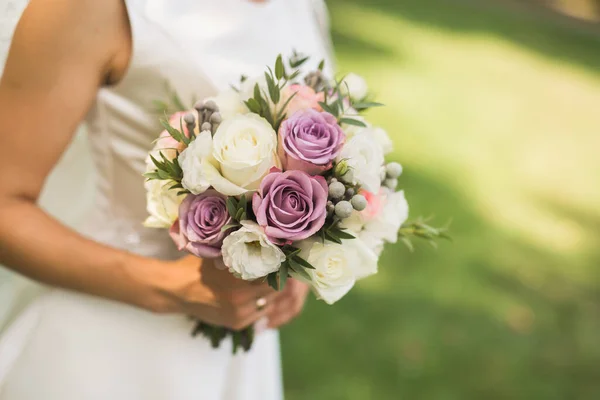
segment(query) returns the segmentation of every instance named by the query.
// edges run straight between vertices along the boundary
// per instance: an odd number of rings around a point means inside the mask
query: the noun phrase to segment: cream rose
[[[144,222],[144,226],[152,228],[169,228],[178,217],[179,206],[185,197],[184,195],[177,195],[177,189],[171,191],[169,188],[173,183],[172,181],[154,180],[149,180],[145,183],[147,203],[147,210],[150,215]]]
[[[344,296],[353,286],[356,280],[377,272],[377,256],[363,243],[358,238],[349,240],[343,240],[342,244],[309,240],[297,244],[302,250],[300,255],[313,265],[316,269],[305,269],[311,278],[308,282],[312,287],[318,298],[322,299],[329,304],[333,304]],[[297,278],[305,281],[307,280],[293,273],[291,274]]]
[[[355,182],[359,184],[366,190],[373,193],[378,193],[381,185],[381,171],[384,161],[384,156],[381,146],[370,136],[366,130],[361,130],[349,139],[345,144],[338,157],[338,162],[345,160],[347,164],[352,170]]]
[[[281,249],[269,241],[267,237],[257,223],[249,221],[241,221],[242,227],[225,238],[223,242],[222,249],[223,261],[231,273],[245,280],[253,280],[266,276],[271,273],[278,271],[283,261],[287,258]]]
[[[219,175],[212,175],[210,179],[211,183],[216,190],[227,195],[237,195],[247,191],[257,189],[262,179],[272,167],[280,165],[276,154],[277,146],[277,136],[274,130],[266,120],[256,114],[248,114],[244,115],[236,115],[220,124],[212,140],[212,156],[218,163]]]

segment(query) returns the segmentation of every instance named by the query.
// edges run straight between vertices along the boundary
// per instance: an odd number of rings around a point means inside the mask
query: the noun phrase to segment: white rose
[[[210,182],[208,178],[208,174],[203,166],[205,161],[212,157],[212,137],[210,131],[202,131],[179,156],[178,160],[183,172],[182,186],[194,194],[200,194],[207,190],[210,186]]]
[[[283,261],[287,258],[281,249],[269,241],[259,225],[250,221],[241,221],[242,227],[229,235],[224,239],[222,247],[223,261],[231,273],[245,280],[253,280],[266,276],[271,273],[278,271]]]
[[[353,210],[350,217],[342,219],[339,224],[340,228],[347,230],[355,234],[357,234],[361,232],[366,222],[364,216],[363,218],[363,213],[359,212],[360,211]]]
[[[409,212],[409,207],[402,190],[398,192],[391,192],[386,196],[384,205],[381,213],[371,220],[366,223],[358,237],[377,254],[380,254],[383,247],[384,242],[397,243],[398,232],[402,224],[407,220]]]
[[[248,99],[243,99],[240,93],[236,91],[232,87],[222,91],[216,96],[206,100],[213,100],[217,104],[219,108],[219,112],[224,120],[232,117],[238,114],[245,114],[249,112],[248,108],[246,106],[243,101]]]
[[[352,168],[355,182],[359,184],[366,190],[373,193],[378,193],[381,185],[381,169],[384,163],[384,155],[381,147],[364,129],[350,138],[343,147],[338,157],[338,161],[346,160],[348,166]]]
[[[341,83],[340,88],[343,94],[347,94],[354,100],[362,100],[367,96],[368,92],[368,87],[367,83],[364,78],[354,73],[350,73],[345,76]]]
[[[385,130],[379,127],[376,127],[368,129],[370,133],[377,143],[381,146],[383,154],[388,154],[393,151],[393,143],[388,134]]]
[[[333,304],[344,296],[353,286],[356,280],[377,272],[377,256],[363,243],[358,239],[344,240],[341,245],[336,243],[307,240],[298,244],[303,251],[299,254],[316,268],[305,270],[311,278],[309,282],[318,298],[322,299],[329,304]],[[297,279],[306,280],[296,274],[292,273]]]
[[[277,135],[271,125],[263,118],[255,114],[247,114],[243,115],[236,115],[222,122],[217,129],[212,140],[212,155],[218,163],[220,174],[209,177],[213,187],[218,191],[227,195],[237,195],[247,191],[257,189],[262,179],[272,167],[280,165],[276,154],[277,144]]]
[[[144,226],[152,228],[169,228],[178,217],[179,210],[179,206],[185,197],[185,195],[177,195],[178,189],[169,190],[169,187],[173,185],[173,181],[153,180],[145,181],[145,187],[147,191],[146,197],[147,199],[147,210],[150,215],[144,222]]]

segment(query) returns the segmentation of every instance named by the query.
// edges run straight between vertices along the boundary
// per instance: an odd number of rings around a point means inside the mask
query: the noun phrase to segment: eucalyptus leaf
[[[277,278],[277,272],[272,272],[274,273],[270,273],[267,277],[267,282],[270,287],[277,291],[279,291],[279,286]]]
[[[283,290],[287,281],[288,275],[288,264],[289,263],[285,262],[281,265],[279,272],[279,290]]]
[[[340,239],[328,231],[327,230],[323,232],[326,239],[333,242],[338,244],[342,244],[342,243],[341,239]]]
[[[367,127],[367,125],[362,121],[356,119],[350,118],[345,118],[347,117],[339,119],[339,122],[342,123],[349,125],[351,125],[361,127]]]
[[[295,262],[299,264],[305,268],[311,269],[315,269],[315,267],[305,259],[299,256],[296,256],[292,258]]]
[[[364,110],[370,108],[379,107],[384,106],[384,104],[376,102],[362,102],[358,103],[353,103],[352,106],[354,109],[359,110],[357,111]]]
[[[237,205],[236,200],[232,197],[228,197],[226,201],[226,207],[228,212],[231,217],[231,218],[235,219],[237,212]]]
[[[282,56],[283,55],[279,54],[276,60],[275,67],[275,75],[278,80],[280,80],[284,77],[285,73],[285,68],[283,62]]]

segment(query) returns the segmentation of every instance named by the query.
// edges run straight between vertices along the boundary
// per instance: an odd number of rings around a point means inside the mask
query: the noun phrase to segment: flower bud
[[[210,122],[214,124],[219,124],[222,122],[222,118],[219,112],[214,112],[210,117]]]
[[[339,202],[335,205],[335,212],[336,216],[342,219],[350,217],[352,213],[353,209],[353,208],[350,202],[344,200]]]
[[[212,100],[207,100],[203,105],[205,110],[206,109],[215,112],[219,110],[219,108],[216,103]]]
[[[204,122],[201,126],[201,131],[210,131],[212,130],[212,126],[210,122]]]
[[[346,191],[345,195],[348,197],[351,197],[355,195],[355,189],[353,188],[348,188]]]
[[[392,162],[386,165],[386,174],[388,178],[397,179],[402,173],[402,167],[399,163],[395,162]]]
[[[183,118],[185,123],[189,125],[191,125],[195,124],[195,117],[193,113],[186,113]]]
[[[384,185],[390,189],[391,190],[395,190],[398,184],[398,180],[394,178],[389,178],[384,181]]]
[[[328,201],[326,207],[327,212],[328,216],[331,216],[334,212],[335,211],[335,207],[331,201]]]
[[[350,169],[348,169],[346,173],[343,175],[341,177],[342,180],[347,183],[354,183],[354,172]]]
[[[365,209],[367,206],[367,201],[365,197],[363,195],[357,194],[352,197],[351,202],[352,207],[357,211],[361,211]]]
[[[336,164],[334,171],[334,175],[338,177],[342,177],[344,175],[348,172],[348,166],[346,161],[344,160]]]
[[[345,187],[343,183],[335,181],[337,182],[334,182],[330,183],[328,193],[330,198],[335,199],[339,199],[343,197],[345,192]]]

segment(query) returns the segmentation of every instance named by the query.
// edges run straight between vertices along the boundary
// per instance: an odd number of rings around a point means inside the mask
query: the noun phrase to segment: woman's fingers
[[[268,316],[270,328],[277,328],[288,323],[300,314],[302,311],[308,291],[308,286],[305,284],[296,280],[290,280],[282,295],[278,300],[276,305]]]

